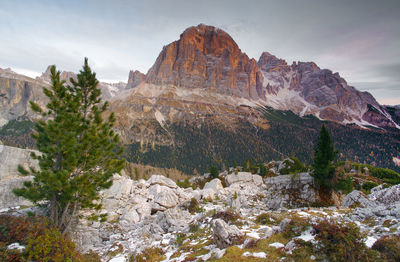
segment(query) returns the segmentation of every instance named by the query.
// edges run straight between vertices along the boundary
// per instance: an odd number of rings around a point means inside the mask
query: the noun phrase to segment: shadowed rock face
[[[127,89],[133,88],[136,87],[141,84],[144,83],[145,79],[145,75],[139,71],[138,70],[134,71],[131,70],[129,73],[128,82],[126,88]]]
[[[255,60],[249,58],[246,54],[241,51],[233,39],[225,32],[214,27],[201,24],[195,27],[190,27],[181,34],[180,39],[164,47],[153,66],[146,75],[146,82],[153,84],[164,85],[172,85],[180,87],[195,88],[202,88],[214,90],[220,93],[255,99],[263,96],[261,81],[263,77],[259,71]]]

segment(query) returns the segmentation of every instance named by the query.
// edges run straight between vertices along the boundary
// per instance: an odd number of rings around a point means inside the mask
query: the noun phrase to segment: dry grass
[[[127,162],[125,169],[126,174],[130,177],[135,180],[138,179],[148,179],[154,174],[159,174],[168,177],[174,181],[182,180],[190,177],[189,175],[185,174],[178,170],[174,168],[163,168],[153,167],[148,165],[144,165],[133,163]]]

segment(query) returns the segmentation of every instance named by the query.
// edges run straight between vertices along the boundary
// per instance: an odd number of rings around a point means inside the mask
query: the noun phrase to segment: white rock
[[[126,262],[126,260],[125,256],[121,255],[119,255],[115,257],[108,261],[109,262]]]
[[[258,186],[262,185],[263,184],[263,180],[261,176],[259,175],[253,175],[253,183],[257,185]]]
[[[212,225],[213,235],[214,241],[218,248],[225,248],[229,246],[235,244],[239,244],[234,242],[238,241],[243,235],[243,233],[235,226],[234,225],[230,226],[225,222],[221,219],[217,219],[213,220]]]
[[[109,189],[105,190],[104,191],[104,197],[107,198],[121,199],[123,197],[127,197],[130,195],[132,188],[133,184],[133,180],[129,179],[130,178],[120,176],[118,175],[114,175],[113,180],[113,184]]]
[[[215,194],[216,193],[221,189],[223,189],[223,187],[220,179],[216,178],[210,181],[205,184],[203,190],[206,189],[210,189],[214,190]]]
[[[253,176],[251,173],[247,172],[238,172],[238,174],[233,174],[227,175],[225,179],[227,186],[230,186],[235,183],[253,183]]]
[[[123,220],[125,220],[130,223],[134,224],[140,221],[140,218],[138,214],[133,206],[126,206],[123,211],[121,218]]]
[[[155,202],[156,203],[164,207],[169,208],[175,207],[179,202],[178,196],[174,193],[174,191],[168,188],[168,190],[163,191],[156,195],[154,200]]]
[[[202,195],[202,199],[213,200],[215,199],[215,191],[213,189],[209,188],[208,189],[204,189],[201,191]]]
[[[185,231],[189,229],[189,225],[193,220],[193,219],[189,212],[185,210],[181,210],[177,208],[173,208],[169,209],[164,212],[158,212],[156,218],[152,224],[156,224],[164,230],[164,232]]]
[[[152,175],[148,181],[147,182],[151,185],[158,185],[165,186],[171,188],[176,188],[178,187],[174,181],[164,176],[160,175]]]
[[[270,244],[269,245],[269,246],[277,248],[281,248],[285,247],[285,245],[281,243],[277,242],[275,242]]]
[[[152,205],[150,203],[146,202],[143,202],[136,205],[135,204],[136,211],[139,215],[140,216],[140,220],[142,220],[146,217],[150,216],[151,215]]]

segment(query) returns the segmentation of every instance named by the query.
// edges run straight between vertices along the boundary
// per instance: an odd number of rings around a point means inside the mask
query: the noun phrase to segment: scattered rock
[[[151,185],[159,185],[168,187],[172,188],[176,188],[178,187],[174,181],[164,176],[160,175],[152,175],[148,181],[147,182]]]
[[[193,219],[189,212],[185,210],[182,210],[178,208],[173,208],[167,210],[163,212],[159,212],[153,224],[158,224],[164,231],[165,232],[173,232],[175,231],[180,232],[184,232],[188,230],[189,229],[189,225],[193,220]]]
[[[210,181],[205,184],[203,190],[206,189],[212,189],[216,194],[219,190],[223,189],[223,186],[220,179],[216,178]]]
[[[238,172],[238,174],[231,174],[226,176],[225,181],[228,187],[235,183],[253,183],[253,176],[251,173],[247,172]]]
[[[342,204],[345,207],[359,206],[360,207],[374,207],[375,205],[372,201],[368,199],[368,198],[363,192],[356,190],[353,191],[344,197]]]
[[[235,226],[234,225],[230,226],[221,219],[216,219],[212,221],[213,236],[214,242],[217,246],[219,248],[225,248],[232,245],[239,244],[243,243],[244,239],[244,234]]]

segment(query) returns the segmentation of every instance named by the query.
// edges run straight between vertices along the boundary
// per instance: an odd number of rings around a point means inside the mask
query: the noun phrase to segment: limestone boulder
[[[130,223],[134,224],[140,221],[140,217],[136,210],[133,206],[126,206],[121,216],[121,220],[125,220]]]
[[[171,188],[176,188],[178,187],[174,181],[164,176],[160,175],[153,174],[147,182],[148,184],[149,182],[150,186],[155,185],[159,185]]]
[[[221,219],[216,219],[212,221],[212,226],[214,243],[216,244],[218,248],[222,249],[232,245],[238,244],[242,244],[244,240],[244,235],[237,227],[233,225],[229,225],[224,221]]]
[[[203,190],[206,189],[212,189],[216,194],[219,190],[223,189],[223,186],[220,179],[216,178],[210,181],[205,184]]]
[[[251,173],[247,172],[238,172],[238,174],[233,174],[227,175],[225,179],[227,186],[231,186],[232,184],[239,183],[253,183],[253,176]]]
[[[172,208],[162,212],[158,212],[156,218],[152,224],[156,224],[164,230],[164,232],[172,232],[176,231],[181,232],[188,231],[189,227],[189,224],[192,223],[193,219],[189,212],[185,210],[182,210],[178,208]]]
[[[166,208],[170,208],[174,207],[179,203],[179,199],[176,193],[175,194],[176,191],[166,186],[161,186],[158,184],[154,185],[152,185],[149,189],[149,199],[153,199],[154,203],[159,205],[162,207]]]
[[[357,206],[360,207],[374,207],[375,205],[375,203],[369,199],[368,198],[363,192],[356,190],[353,191],[344,197],[342,204],[345,207]]]

